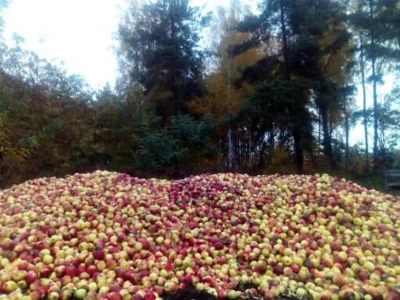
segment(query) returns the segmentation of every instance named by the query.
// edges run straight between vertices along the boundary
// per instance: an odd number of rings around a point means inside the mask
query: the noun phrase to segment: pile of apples
[[[253,177],[237,174],[220,174],[195,176],[175,181],[134,178],[124,174],[98,171],[90,174],[77,174],[64,178],[46,178],[32,180],[0,192],[0,299],[148,299],[159,299],[176,291],[190,287],[209,293],[219,298],[238,299],[253,298],[276,299],[285,296],[303,299],[400,299],[400,203],[399,198],[366,189],[352,182],[326,175],[304,176],[295,175],[283,176],[278,175]]]

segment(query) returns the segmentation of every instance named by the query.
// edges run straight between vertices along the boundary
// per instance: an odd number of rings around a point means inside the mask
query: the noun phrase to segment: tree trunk
[[[251,165],[252,157],[252,151],[253,151],[252,147],[252,143],[251,126],[251,121],[249,118],[248,129],[248,167],[252,166]]]
[[[301,135],[298,129],[295,129],[293,132],[294,143],[295,159],[297,169],[299,174],[301,174],[303,173],[303,169],[304,159],[303,150],[301,144]]]
[[[349,169],[349,129],[350,131],[349,124],[349,117],[347,104],[346,97],[343,93],[344,110],[345,118],[345,168],[347,173]]]
[[[321,145],[321,115],[319,112],[318,121],[318,146]]]
[[[372,71],[374,79],[373,80],[373,96],[374,124],[374,143],[373,147],[374,157],[374,167],[377,168],[378,166],[379,159],[378,148],[378,115],[377,108],[378,104],[377,97],[377,83],[375,77],[376,76],[375,65],[376,60],[377,59],[373,58],[372,63]]]
[[[319,106],[322,123],[323,143],[323,148],[324,154],[327,158],[329,162],[331,168],[335,167],[334,166],[332,148],[332,144],[330,131],[329,126],[328,113],[326,107],[322,104]]]
[[[374,169],[378,168],[379,161],[378,146],[378,111],[377,113],[378,105],[377,93],[376,60],[376,46],[374,25],[375,21],[373,7],[373,0],[369,0],[370,18],[370,24],[371,32],[370,30],[371,38],[371,63],[372,71],[373,93],[373,104],[374,126],[374,142],[373,147]]]
[[[236,160],[235,155],[235,149],[234,132],[234,128],[232,122],[229,123],[228,138],[228,168],[231,172],[232,171],[235,169],[235,164]]]
[[[261,147],[258,154],[259,154],[258,162],[258,166],[261,170],[264,166],[264,154],[266,147],[265,136],[264,137],[262,141]]]
[[[281,29],[283,45],[283,52],[284,62],[283,64],[284,68],[283,73],[285,78],[289,80],[290,78],[289,71],[287,67],[288,59],[288,49],[287,36],[285,20],[285,16],[283,0],[280,0],[280,15]]]
[[[366,94],[365,72],[364,48],[364,43],[362,33],[360,33],[360,41],[361,47],[360,62],[362,82],[363,104],[363,109],[364,127],[365,149],[365,158],[366,162],[365,163],[365,168],[367,172],[369,169],[369,155],[368,134],[368,130],[367,115]]]
[[[283,75],[286,80],[290,81],[290,73],[288,67],[288,39],[286,27],[285,16],[285,8],[283,0],[279,0],[280,10],[280,23],[282,37],[283,49],[282,49],[284,61],[283,64]],[[303,149],[301,143],[302,135],[300,130],[301,129],[297,128],[292,131],[294,142],[294,146],[296,165],[299,173],[303,173],[303,168],[304,158]]]
[[[383,117],[381,117],[381,121],[380,125],[381,129],[380,149],[381,153],[380,152],[382,160],[385,166],[388,162],[388,157],[385,155],[387,155],[386,150],[386,138],[385,134],[386,130]]]
[[[268,141],[269,150],[269,154],[270,158],[274,153],[275,147],[275,136],[274,125],[271,130],[270,135]]]
[[[228,142],[228,166],[229,170],[234,170],[236,166],[235,165],[236,161],[235,152],[235,148],[234,129],[235,131],[232,121],[229,121]],[[228,58],[228,98],[229,104],[231,103],[232,99],[231,95],[232,83],[232,54],[230,50],[231,49],[231,45],[229,45]]]

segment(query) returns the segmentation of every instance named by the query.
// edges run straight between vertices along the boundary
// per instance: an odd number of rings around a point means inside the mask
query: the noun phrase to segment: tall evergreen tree
[[[256,84],[276,78],[281,79],[272,82],[278,84],[277,88],[288,88],[288,84],[293,79],[294,71],[291,67],[293,62],[291,55],[291,49],[296,41],[296,34],[291,23],[291,19],[295,5],[293,1],[285,0],[272,0],[262,2],[261,6],[262,12],[260,16],[253,16],[249,18],[239,26],[239,30],[251,30],[254,34],[253,39],[232,49],[232,53],[237,55],[252,47],[267,43],[271,40],[275,40],[281,46],[274,49],[275,52],[270,53],[260,60],[254,65],[244,70],[242,79]],[[302,144],[304,130],[298,126],[293,126],[291,132],[293,140],[293,151],[295,155],[296,164],[300,172],[302,171],[304,156]],[[275,127],[267,126],[270,133],[269,144],[273,146],[275,137]],[[303,120],[310,120],[309,116],[304,116]],[[265,132],[260,136],[263,141],[265,137]],[[308,114],[307,110],[298,110],[301,112]],[[308,128],[307,124],[303,124],[303,128]],[[297,82],[293,87],[298,88]],[[280,93],[274,93],[276,97]],[[266,149],[266,147],[261,147],[261,149]],[[262,141],[262,145],[266,142]],[[282,90],[282,93],[286,92]]]
[[[262,12],[260,16],[250,18],[241,24],[240,29],[251,29],[254,34],[253,42],[235,48],[234,52],[239,53],[250,47],[273,40],[279,45],[274,52],[270,53],[253,66],[245,70],[243,74],[243,80],[249,80],[253,82],[260,82],[274,78],[279,78],[293,82],[296,87],[300,82],[305,94],[309,95],[309,99],[314,98],[319,113],[322,117],[324,137],[324,152],[332,162],[331,130],[328,126],[332,101],[339,101],[336,92],[337,76],[348,62],[347,53],[343,49],[348,46],[349,36],[341,21],[341,6],[334,2],[326,0],[301,0],[297,1],[281,0],[271,0],[262,2]],[[297,165],[301,165],[303,149],[301,140],[310,135],[300,136],[306,132],[295,126],[300,132],[293,132],[294,145]],[[299,110],[306,114],[310,114],[308,109]],[[303,120],[311,120],[311,116],[304,116]],[[307,124],[303,124],[305,128],[312,128]]]
[[[201,83],[203,69],[202,53],[199,49],[201,17],[199,8],[195,8],[189,5],[189,0],[158,0],[153,3],[145,4],[139,10],[134,12],[134,19],[120,26],[119,37],[121,44],[119,54],[126,63],[131,82],[142,86],[148,99],[155,103],[157,114],[165,120],[174,115],[187,112],[186,102],[196,96],[200,95],[203,91]]]
[[[357,0],[357,6],[358,10],[349,17],[356,29],[360,31],[366,38],[363,44],[363,50],[366,58],[369,62],[371,67],[371,75],[369,79],[372,84],[373,94],[373,109],[374,115],[373,130],[374,134],[373,141],[373,152],[374,166],[376,169],[379,165],[379,121],[378,108],[379,104],[378,99],[379,95],[378,90],[378,85],[383,82],[382,79],[385,67],[390,67],[387,63],[385,66],[385,62],[398,61],[399,57],[398,36],[398,29],[400,25],[400,10],[396,0]]]
[[[360,67],[361,79],[362,90],[363,104],[363,123],[364,129],[365,151],[365,168],[367,172],[369,168],[369,147],[368,132],[367,111],[367,105],[366,84],[365,72],[366,66],[366,62],[364,50],[364,38],[362,32],[360,35],[360,50],[361,48],[359,62]]]

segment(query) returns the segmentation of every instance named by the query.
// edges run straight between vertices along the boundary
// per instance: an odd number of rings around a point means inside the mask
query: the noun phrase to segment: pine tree
[[[360,32],[360,34],[366,37],[363,45],[363,49],[365,56],[371,67],[371,75],[368,79],[372,82],[373,94],[373,130],[374,134],[373,141],[373,153],[374,167],[379,168],[379,123],[378,108],[379,104],[378,99],[378,85],[382,82],[383,72],[383,68],[378,66],[384,65],[384,62],[398,61],[399,58],[398,32],[400,16],[400,10],[395,0],[357,0],[357,6],[358,10],[349,17],[355,28]],[[387,63],[385,67],[391,67]]]
[[[266,44],[272,41],[277,41],[278,47],[271,48],[267,55],[253,66],[246,69],[241,80],[256,83],[278,78],[291,82],[297,87],[300,81],[304,94],[308,94],[309,100],[313,97],[323,121],[324,143],[325,153],[333,162],[331,136],[331,130],[328,126],[329,116],[333,101],[339,101],[336,92],[337,76],[348,62],[347,54],[344,48],[348,47],[349,35],[340,20],[343,7],[334,2],[326,0],[302,0],[298,1],[280,0],[263,1],[261,16],[249,18],[241,24],[240,29],[251,29],[254,36],[253,40],[234,49],[233,53],[240,53],[250,47]],[[310,124],[303,124],[303,130],[296,126],[292,133],[294,141],[294,153],[300,170],[303,157],[303,140],[312,134],[306,134],[305,128],[311,128]],[[298,111],[307,114],[301,119],[311,122],[310,110],[303,109]],[[307,105],[304,101],[302,105]]]
[[[365,170],[368,171],[369,169],[369,149],[368,132],[367,111],[367,102],[366,89],[365,70],[366,66],[365,62],[364,45],[364,38],[362,34],[360,34],[360,59],[359,59],[361,78],[362,89],[363,103],[363,123],[364,129],[365,151]]]
[[[145,96],[156,105],[156,113],[165,120],[174,115],[187,112],[186,102],[194,97],[200,95],[204,92],[201,83],[204,67],[202,59],[202,53],[199,49],[199,41],[200,9],[189,6],[189,0],[159,0],[152,3],[143,5],[140,10],[135,12],[133,23],[122,24],[119,31],[120,47],[120,55],[127,65],[132,84],[139,84],[144,88]]]

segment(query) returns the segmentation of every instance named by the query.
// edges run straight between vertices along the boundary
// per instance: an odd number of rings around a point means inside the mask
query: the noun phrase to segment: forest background
[[[176,178],[207,172],[238,172],[254,174],[326,172],[354,180],[373,188],[383,188],[383,169],[399,167],[400,119],[400,87],[396,81],[399,77],[400,41],[400,2],[396,0],[259,0],[256,12],[237,0],[231,0],[229,8],[220,7],[211,12],[186,0],[132,1],[126,7],[116,35],[119,70],[115,87],[108,85],[96,91],[79,75],[70,75],[62,65],[50,61],[23,47],[23,38],[16,36],[13,47],[2,41],[0,52],[0,187],[4,188],[35,177],[56,176],[103,169],[128,173],[134,176]],[[355,127],[363,134],[363,143],[353,143],[350,138]],[[9,1],[1,0],[2,16],[10,5]],[[389,74],[394,83],[389,91],[384,87]],[[1,34],[4,26],[2,17]]]

